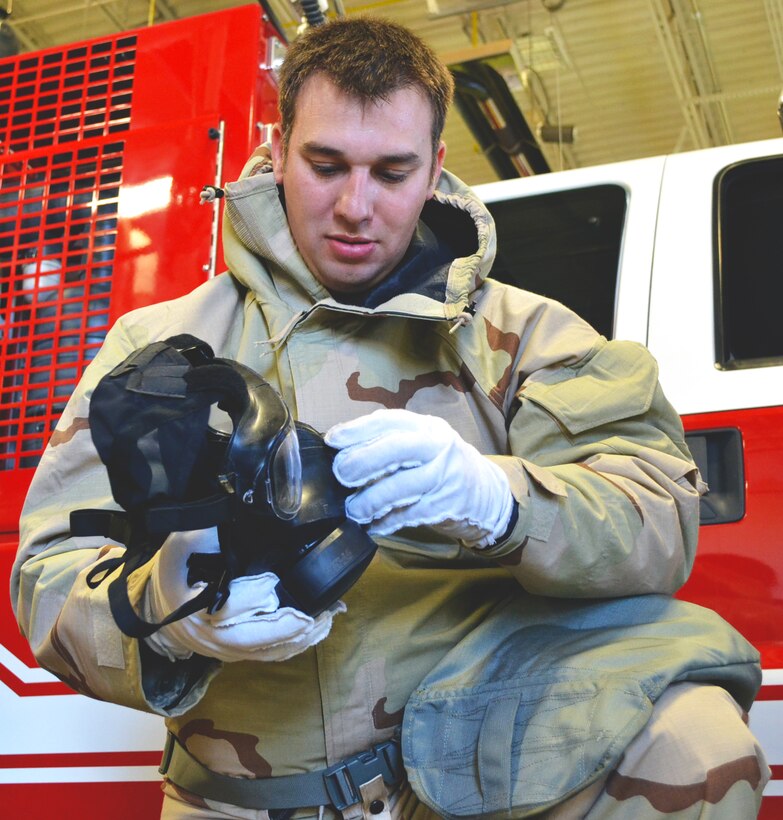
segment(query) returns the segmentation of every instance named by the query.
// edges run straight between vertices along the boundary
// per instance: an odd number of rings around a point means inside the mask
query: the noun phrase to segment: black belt
[[[339,811],[351,805],[362,802],[360,787],[380,775],[388,786],[398,786],[405,776],[399,739],[394,739],[380,743],[333,766],[313,772],[267,778],[249,778],[228,776],[210,770],[194,758],[172,733],[168,733],[160,770],[172,783],[205,798],[253,809],[292,809],[308,807],[332,806]]]

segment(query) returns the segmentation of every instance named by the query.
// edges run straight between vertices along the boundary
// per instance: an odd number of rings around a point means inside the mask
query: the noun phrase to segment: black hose
[[[323,24],[326,21],[324,15],[320,8],[319,0],[301,0],[301,5],[306,19],[309,26],[315,26]]]

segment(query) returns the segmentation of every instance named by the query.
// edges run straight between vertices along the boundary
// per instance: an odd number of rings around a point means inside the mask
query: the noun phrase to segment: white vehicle
[[[567,171],[479,186],[477,190],[493,212],[498,225],[498,259],[492,276],[553,297],[573,308],[607,336],[645,343],[658,360],[663,390],[681,414],[689,443],[711,491],[702,499],[699,550],[693,575],[679,596],[716,610],[761,650],[764,686],[750,716],[752,727],[763,744],[774,773],[766,792],[762,816],[783,817],[783,458],[783,138]]]

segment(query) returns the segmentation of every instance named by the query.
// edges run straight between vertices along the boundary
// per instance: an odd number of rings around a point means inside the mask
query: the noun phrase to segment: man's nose
[[[373,214],[373,199],[372,182],[367,173],[356,171],[347,175],[336,202],[335,210],[338,216],[353,224],[364,222],[371,218]]]

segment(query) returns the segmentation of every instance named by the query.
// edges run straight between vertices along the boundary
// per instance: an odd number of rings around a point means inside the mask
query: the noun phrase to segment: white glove
[[[403,410],[382,410],[332,427],[325,436],[326,444],[338,450],[333,465],[334,476],[345,486],[362,488],[347,499],[346,510],[349,517],[362,524],[370,524],[369,534],[388,535],[404,527],[426,525],[471,547],[482,548],[493,544],[506,532],[515,502],[507,478],[502,469],[462,439],[444,419]]]
[[[347,609],[342,602],[313,618],[291,607],[280,608],[275,588],[279,580],[275,574],[267,572],[259,575],[233,579],[229,585],[229,596],[222,608],[211,614],[204,609],[166,625],[145,639],[155,651],[171,660],[188,658],[195,653],[227,662],[244,660],[265,661],[282,661],[323,640],[329,633],[334,615]],[[159,622],[187,601],[197,596],[207,584],[200,582],[191,587],[187,582],[187,559],[193,553],[219,553],[219,546],[216,527],[207,530],[171,533],[153,559],[155,563],[144,593],[143,606],[145,620]]]

